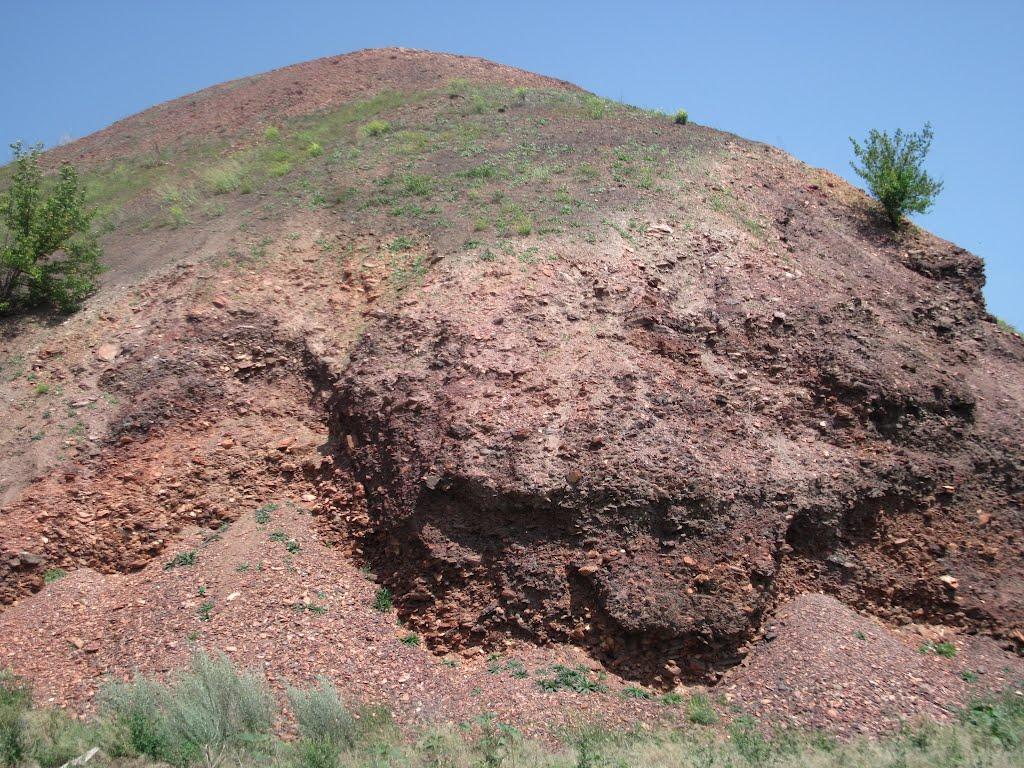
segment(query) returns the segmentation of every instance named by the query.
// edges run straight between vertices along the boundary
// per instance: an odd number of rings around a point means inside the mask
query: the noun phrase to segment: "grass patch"
[[[44,584],[49,585],[65,577],[67,573],[64,569],[58,568],[53,568],[45,570],[44,574]]]
[[[378,611],[384,613],[390,613],[394,608],[393,597],[391,591],[386,587],[382,586],[376,591],[373,606]]]
[[[701,725],[711,725],[717,722],[719,718],[717,713],[712,703],[707,695],[703,694],[695,694],[686,702],[686,717],[689,722]]]

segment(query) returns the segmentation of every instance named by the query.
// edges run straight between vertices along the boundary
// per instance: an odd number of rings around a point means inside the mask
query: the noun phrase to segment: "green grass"
[[[701,725],[712,725],[718,721],[718,715],[713,705],[708,697],[704,694],[695,694],[686,702],[686,714],[687,720],[693,723]]]
[[[385,613],[391,612],[394,608],[393,596],[390,590],[386,587],[381,586],[376,592],[374,599],[373,606],[376,610]]]
[[[65,577],[67,573],[64,569],[58,568],[53,568],[45,570],[44,574],[44,584],[51,584]]]

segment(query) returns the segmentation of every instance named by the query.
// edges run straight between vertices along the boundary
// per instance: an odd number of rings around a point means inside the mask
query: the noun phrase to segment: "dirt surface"
[[[169,671],[198,644],[263,667],[277,687],[326,673],[352,698],[394,706],[402,722],[464,720],[489,711],[534,733],[601,715],[618,726],[684,717],[656,697],[706,685],[726,716],[747,710],[774,720],[850,733],[884,729],[921,714],[942,719],[969,697],[1022,681],[1022,449],[1024,341],[998,328],[983,306],[981,260],[916,228],[894,239],[858,191],[767,146],[587,98],[568,85],[473,59],[391,49],[326,59],[217,87],[148,111],[52,153],[90,163],[182,144],[215,134],[249,145],[255,128],[388,90],[420,94],[379,113],[394,125],[382,139],[346,123],[322,159],[288,168],[268,187],[219,195],[172,227],[145,219],[182,189],[141,190],[103,240],[112,269],[101,292],[77,315],[4,321],[0,394],[7,407],[0,444],[0,663],[36,679],[39,696],[86,710],[105,675]],[[546,693],[537,684],[554,664],[583,665],[610,690],[602,694]],[[938,638],[957,646],[954,660],[918,650]],[[393,593],[397,614],[373,609],[381,585]],[[484,90],[444,87],[456,77]]]

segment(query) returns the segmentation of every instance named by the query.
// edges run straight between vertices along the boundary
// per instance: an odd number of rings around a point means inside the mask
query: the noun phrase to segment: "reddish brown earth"
[[[71,319],[10,321],[0,342],[0,393],[11,408],[0,430],[0,602],[0,663],[37,679],[39,696],[85,708],[105,674],[171,670],[197,643],[259,666],[280,686],[325,672],[350,696],[390,704],[404,721],[461,719],[492,710],[533,730],[602,715],[617,725],[680,716],[655,700],[543,692],[534,682],[555,662],[606,670],[613,693],[638,682],[654,692],[707,684],[722,703],[774,719],[849,732],[884,728],[920,714],[942,719],[971,695],[1024,681],[1022,451],[1024,341],[999,329],[983,305],[981,259],[920,230],[893,237],[859,191],[778,151],[698,126],[677,129],[662,117],[614,113],[598,121],[544,113],[540,140],[591,159],[634,140],[678,154],[683,175],[643,193],[615,177],[564,185],[586,201],[587,226],[611,221],[589,240],[568,231],[521,235],[518,258],[467,258],[462,243],[477,230],[448,199],[436,202],[454,224],[416,233],[415,251],[430,266],[418,285],[388,289],[397,221],[369,208],[294,210],[244,218],[268,195],[232,197],[216,224],[148,233],[115,231],[103,240],[113,269],[102,291]],[[327,59],[210,89],[135,116],[55,152],[85,165],[223,130],[242,139],[273,116],[302,115],[385,89],[424,90],[456,78],[533,88],[572,87],[478,60],[390,49]],[[262,260],[224,262],[224,254],[264,236],[274,244]],[[392,590],[404,628],[370,606],[381,582]],[[426,163],[433,173],[452,173],[477,162],[443,151]],[[959,647],[954,660],[918,652],[921,643],[942,637]],[[496,118],[516,125],[531,117],[529,97],[519,112],[501,107]],[[448,108],[446,94],[388,119]],[[195,564],[164,569],[175,554],[194,550]],[[71,574],[43,589],[43,572],[57,566]],[[264,526],[253,515],[268,502],[278,505]],[[507,195],[524,202],[535,192],[506,184]],[[509,673],[510,657],[527,669],[525,679]],[[425,647],[400,642],[414,630]]]

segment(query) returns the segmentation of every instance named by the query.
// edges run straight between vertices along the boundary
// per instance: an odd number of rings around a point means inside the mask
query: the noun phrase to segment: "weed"
[[[168,209],[168,225],[176,229],[191,223],[183,207],[177,204],[175,205],[171,205]]]
[[[391,125],[388,121],[380,119],[375,119],[363,125],[360,131],[363,137],[374,137],[383,135],[391,131]]]
[[[306,153],[309,157],[314,158],[319,157],[323,154],[324,150],[321,144],[313,141],[306,147]]]
[[[258,525],[265,525],[270,521],[272,512],[276,511],[280,507],[276,504],[272,503],[267,503],[258,508],[255,512],[255,520]]]
[[[973,683],[978,681],[979,677],[977,673],[969,670],[966,670],[961,673],[961,678],[966,682]]]
[[[409,633],[401,638],[401,642],[406,645],[413,646],[419,646],[421,643],[421,639],[419,635],[415,633]]]
[[[606,692],[607,687],[600,682],[592,678],[588,669],[584,666],[573,668],[562,665],[555,665],[550,670],[552,677],[538,679],[537,684],[541,689],[551,692],[563,690],[569,690],[579,693]]]
[[[398,236],[388,245],[388,249],[393,253],[396,253],[411,250],[415,243],[409,238],[405,236]]]
[[[292,689],[288,691],[289,702],[298,724],[300,737],[295,746],[299,765],[305,768],[332,768],[337,765],[342,752],[350,749],[355,745],[358,734],[357,722],[342,702],[337,691],[326,678],[319,678],[317,687],[307,691]]]
[[[247,573],[250,569],[250,565],[247,563],[243,563],[236,566],[235,571],[239,573]]]
[[[44,573],[44,584],[51,584],[63,578],[67,575],[66,571],[60,568],[53,568],[51,569],[47,569]]]
[[[300,551],[301,547],[299,543],[294,539],[289,539],[285,544],[287,551],[291,554],[296,554]]]
[[[405,195],[424,197],[429,197],[433,190],[434,184],[433,179],[428,176],[409,174],[402,178],[402,189]]]
[[[387,613],[392,611],[394,607],[393,597],[391,591],[386,587],[382,586],[376,591],[373,606],[375,609],[383,613]]]
[[[0,764],[13,767],[21,764],[25,749],[25,714],[31,706],[31,688],[27,681],[9,672],[0,670]]]
[[[264,138],[269,141],[277,141],[280,137],[280,132],[278,128],[273,126],[268,126],[264,131]]]
[[[584,100],[583,105],[586,116],[592,119],[600,119],[605,116],[607,109],[607,105],[606,101],[596,96],[587,96]]]
[[[643,700],[653,700],[655,697],[649,690],[635,686],[628,686],[622,690],[622,697]]]
[[[184,552],[178,553],[164,566],[164,570],[170,570],[176,567],[182,567],[195,565],[197,554],[196,549]]]
[[[660,700],[665,706],[679,706],[684,700],[683,696],[675,692],[670,692],[663,695]]]
[[[207,622],[211,620],[212,611],[214,607],[214,603],[211,601],[204,601],[200,606],[197,612],[199,620],[202,621]]]
[[[688,122],[688,112],[684,109],[680,109],[675,113],[674,120],[675,123],[681,125],[686,125]]]
[[[325,615],[328,611],[326,606],[316,604],[312,603],[301,602],[293,604],[292,608],[299,613],[308,612],[317,615]]]
[[[686,716],[689,721],[696,724],[705,725],[712,725],[718,721],[718,715],[713,706],[709,698],[704,694],[695,694],[687,701],[686,708]]]
[[[953,658],[957,655],[958,651],[955,645],[946,641],[934,643],[932,642],[926,642],[919,647],[919,652],[923,654],[932,653],[947,658]]]
[[[48,394],[50,392],[50,388],[48,384],[44,383],[38,383],[35,388],[35,395],[39,396]]]

